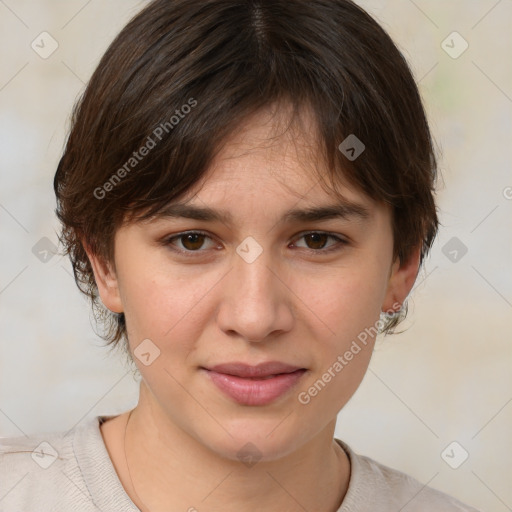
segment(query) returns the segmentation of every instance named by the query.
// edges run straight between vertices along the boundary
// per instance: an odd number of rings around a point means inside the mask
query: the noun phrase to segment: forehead
[[[376,202],[351,185],[341,172],[336,175],[334,189],[321,147],[314,118],[309,110],[304,109],[293,119],[288,108],[267,107],[248,117],[232,133],[219,148],[207,171],[200,180],[183,194],[169,202],[149,218],[142,219],[142,223],[175,218],[185,218],[208,222],[219,222],[232,226],[236,225],[244,218],[255,224],[267,218],[280,223],[294,223],[325,221],[331,219],[352,219],[359,222],[367,221],[379,214],[377,210],[388,208],[384,205]]]
[[[222,200],[223,195],[226,199],[235,191],[239,193],[251,192],[263,195],[281,196],[284,202],[289,195],[298,198],[308,198],[313,202],[328,198],[340,198],[333,189],[329,179],[327,164],[321,150],[321,142],[314,117],[308,108],[301,109],[300,115],[292,118],[290,108],[286,106],[269,106],[246,118],[225,141],[213,160],[207,173],[185,196],[191,198],[199,193],[202,198]],[[345,198],[369,200],[349,185],[341,173],[337,178],[336,190],[340,191]]]

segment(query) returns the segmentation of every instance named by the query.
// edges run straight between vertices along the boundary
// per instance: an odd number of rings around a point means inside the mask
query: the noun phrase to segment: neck
[[[347,489],[350,475],[350,467],[347,455],[333,439],[334,422],[299,449],[276,460],[243,463],[239,460],[226,459],[186,433],[163,415],[160,410],[146,400],[139,400],[137,407],[126,417],[123,434],[124,470],[119,471],[120,478],[129,496],[142,512],[156,512],[172,510],[222,512],[233,509],[243,512],[256,510],[302,512],[307,509],[325,512],[336,512],[340,506]]]

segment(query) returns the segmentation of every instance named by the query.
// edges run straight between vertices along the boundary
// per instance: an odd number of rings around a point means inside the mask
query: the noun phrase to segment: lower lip
[[[248,379],[216,372],[211,370],[205,370],[215,385],[222,391],[233,399],[238,403],[244,405],[265,405],[272,402],[292,388],[300,379],[306,371],[304,368],[291,373],[281,374],[265,380]]]

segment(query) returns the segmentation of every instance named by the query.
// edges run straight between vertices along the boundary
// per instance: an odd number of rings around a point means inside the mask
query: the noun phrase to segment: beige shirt
[[[0,439],[0,512],[140,512],[126,493],[118,477],[106,448],[99,426],[108,416],[96,416],[83,422],[68,433],[53,433]],[[380,464],[367,457],[356,454],[343,442],[336,439],[349,456],[351,464],[351,474],[348,491],[338,512],[479,512],[440,492],[425,486],[418,481],[400,472]]]

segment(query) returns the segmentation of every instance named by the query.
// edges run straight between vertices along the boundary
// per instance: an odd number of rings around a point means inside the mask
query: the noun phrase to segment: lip
[[[244,378],[249,378],[253,377],[258,378],[281,374],[290,373],[303,368],[276,361],[269,361],[255,365],[251,365],[241,362],[225,363],[206,368],[207,369],[219,373],[236,376]]]
[[[278,362],[272,361],[253,366],[238,362],[221,364],[208,368],[201,368],[219,389],[238,403],[244,405],[265,405],[274,401],[295,386],[307,369]]]

